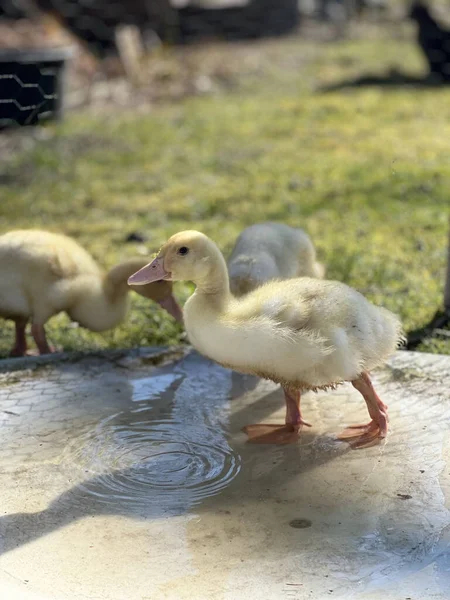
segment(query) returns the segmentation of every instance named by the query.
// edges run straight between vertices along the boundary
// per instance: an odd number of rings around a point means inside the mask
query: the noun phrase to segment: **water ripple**
[[[79,489],[102,502],[141,507],[157,506],[160,511],[186,510],[206,498],[215,495],[225,488],[236,476],[240,469],[240,457],[229,446],[220,427],[212,428],[202,423],[181,423],[171,419],[153,420],[142,420],[142,414],[119,413],[98,423],[95,428],[80,436],[66,448],[65,459],[74,467],[91,477],[80,484]]]

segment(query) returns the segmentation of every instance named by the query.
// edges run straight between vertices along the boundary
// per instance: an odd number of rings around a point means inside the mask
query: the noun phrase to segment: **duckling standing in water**
[[[385,309],[374,306],[359,293],[343,283],[310,278],[300,278],[267,283],[241,298],[236,298],[230,293],[227,266],[222,254],[212,240],[198,231],[186,231],[173,235],[162,247],[157,258],[128,279],[131,285],[142,285],[161,280],[189,280],[197,286],[184,308],[184,321],[189,340],[199,352],[228,368],[269,379],[282,385],[286,404],[285,426],[260,424],[247,426],[246,430],[253,441],[279,443],[293,441],[306,423],[300,409],[300,395],[303,390],[327,389],[348,380],[364,397],[371,420],[367,425],[359,425],[344,432],[342,438],[351,439],[354,447],[365,447],[386,436],[388,428],[387,408],[376,393],[370,380],[369,371],[381,364],[393,353],[402,340],[401,324],[397,317]]]
[[[268,281],[278,279],[286,279],[304,276],[323,278],[325,273],[323,265],[316,261],[316,254],[314,246],[309,236],[301,229],[297,229],[283,224],[269,222],[253,225],[245,229],[239,236],[228,260],[228,269],[230,280],[230,289],[232,294],[239,297],[255,289]]]
[[[103,273],[92,257],[78,243],[66,236],[38,230],[16,230],[0,236],[0,317],[13,320],[15,324],[15,342],[11,356],[24,356],[27,350],[25,333],[28,320],[32,322],[31,331],[40,354],[53,352],[47,341],[44,325],[54,315],[62,311],[67,312],[72,319],[92,331],[104,331],[117,326],[125,317],[128,306],[128,291],[127,278],[148,261],[144,258],[130,259],[112,268],[107,274]],[[170,282],[160,282],[133,289],[141,295],[157,302],[178,320],[182,320],[181,310],[172,296],[172,288]]]

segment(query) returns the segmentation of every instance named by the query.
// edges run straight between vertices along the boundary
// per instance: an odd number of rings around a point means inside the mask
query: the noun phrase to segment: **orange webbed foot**
[[[348,442],[352,449],[360,449],[373,446],[377,444],[386,437],[386,430],[373,420],[368,424],[351,426],[347,428],[336,437],[339,440]]]

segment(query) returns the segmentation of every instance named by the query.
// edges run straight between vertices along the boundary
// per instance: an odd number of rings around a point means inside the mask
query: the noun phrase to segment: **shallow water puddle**
[[[303,402],[305,417],[314,427],[303,432],[298,444],[279,446],[249,445],[241,428],[248,423],[283,421],[282,391],[275,384],[231,373],[191,353],[184,358],[157,368],[134,362],[125,368],[97,359],[30,372],[16,372],[8,385],[0,379],[0,501],[0,594],[2,598],[153,600],[165,599],[232,600],[243,598],[283,599],[324,598],[450,598],[450,358],[398,352],[388,367],[374,376],[378,392],[389,406],[392,430],[384,446],[354,451],[334,437],[344,426],[368,419],[359,395],[346,385],[331,393],[306,394]]]
[[[65,449],[64,466],[67,473],[74,469],[78,476],[88,473],[92,478],[81,482],[79,489],[110,505],[121,505],[122,509],[138,509],[145,515],[183,513],[203,499],[220,492],[239,473],[240,457],[229,446],[224,428],[225,419],[224,408],[228,406],[230,373],[198,359],[187,359],[170,373],[131,381],[132,393],[126,408],[95,423],[87,432],[74,438]],[[189,376],[189,368],[195,369],[196,377],[195,386]],[[209,394],[198,402],[198,394],[203,387]]]

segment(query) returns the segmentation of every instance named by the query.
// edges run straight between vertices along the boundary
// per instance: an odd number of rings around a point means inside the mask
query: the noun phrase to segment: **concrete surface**
[[[358,599],[377,600],[438,600],[450,597],[450,357],[400,352],[374,378],[379,394],[390,407],[391,431],[384,445],[356,451],[334,438],[348,424],[368,421],[363,401],[349,385],[332,392],[304,395],[304,416],[314,424],[295,445],[269,446],[247,444],[241,427],[247,423],[284,418],[281,390],[272,383],[234,374],[190,353],[180,356],[151,357],[82,358],[74,363],[49,364],[13,372],[0,375],[0,599],[5,600],[249,600]]]

